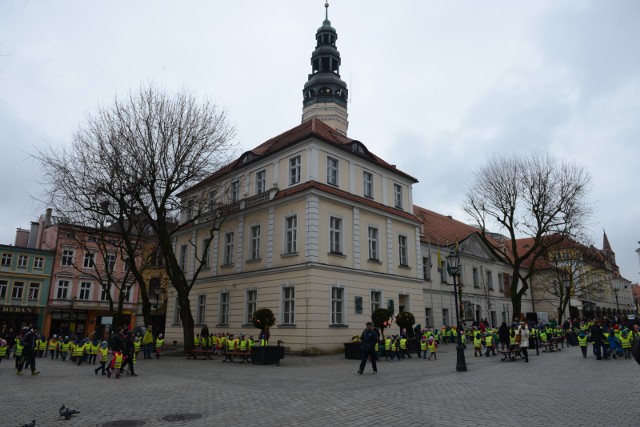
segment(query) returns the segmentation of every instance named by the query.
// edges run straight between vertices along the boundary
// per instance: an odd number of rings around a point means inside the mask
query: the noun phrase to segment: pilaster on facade
[[[361,266],[361,240],[360,217],[360,209],[356,207],[353,207],[353,249],[354,269],[359,270]]]
[[[387,183],[387,179],[383,172],[381,179],[382,199],[382,204],[386,206],[389,206],[388,200]]]
[[[320,163],[319,155],[319,151],[317,147],[311,146],[307,153],[307,164],[309,165],[308,170],[307,176],[307,180],[313,180],[320,181],[319,165]]]
[[[193,277],[193,275],[196,270],[196,254],[198,246],[197,237],[197,230],[193,228],[189,241],[189,247],[187,248],[188,256],[188,261],[187,265],[191,275],[190,277]],[[187,272],[185,272],[185,277],[187,276]]]
[[[211,242],[209,247],[212,248],[212,264],[211,268],[214,276],[218,275],[219,261],[218,254],[219,256],[219,250],[220,236],[221,234],[219,230],[214,233],[212,238],[212,242]]]
[[[236,248],[235,265],[235,269],[236,273],[240,273],[242,271],[243,253],[243,245],[244,239],[243,235],[244,229],[244,222],[245,218],[243,214],[238,218],[237,233],[238,236],[237,241]]]
[[[271,268],[273,264],[273,253],[274,247],[273,247],[275,227],[275,209],[272,205],[268,210],[267,229],[267,233],[266,264],[267,268]]]
[[[394,274],[394,267],[393,262],[394,264],[393,247],[393,234],[392,219],[388,217],[386,219],[386,230],[387,252],[387,270],[388,274]]]
[[[415,229],[415,244],[416,242],[415,249],[415,261],[414,265],[416,266],[415,273],[417,279],[423,279],[423,260],[421,251],[420,232],[420,227],[416,226]]]
[[[309,263],[310,262],[314,263],[319,261],[319,198],[315,195],[308,195],[306,201],[306,231],[305,254],[305,262]]]
[[[349,193],[354,194],[356,194],[356,178],[355,174],[356,170],[355,164],[350,160],[347,161],[348,166],[349,176]]]

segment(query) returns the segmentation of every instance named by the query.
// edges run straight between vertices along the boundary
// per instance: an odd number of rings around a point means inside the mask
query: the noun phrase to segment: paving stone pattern
[[[219,356],[211,360],[189,360],[177,355],[150,360],[139,358],[136,367],[137,378],[126,376],[116,379],[94,374],[92,365],[77,366],[60,360],[36,359],[40,375],[32,377],[27,370],[23,376],[16,375],[12,359],[0,362],[0,383],[3,391],[0,418],[1,426],[19,426],[36,418],[37,426],[204,426],[227,425],[276,426],[514,426],[518,425],[575,426],[611,425],[621,427],[640,426],[640,366],[632,360],[597,361],[591,354],[584,360],[578,347],[566,348],[560,352],[535,354],[535,350],[530,350],[530,363],[501,361],[499,357],[474,357],[471,347],[466,350],[467,372],[455,372],[456,356],[454,345],[440,345],[437,360],[412,359],[378,363],[378,374],[373,374],[369,363],[363,375],[357,375],[358,361],[345,359],[343,355],[308,357],[286,355],[280,366],[223,363]],[[63,404],[82,412],[67,421],[58,416],[58,409]]]

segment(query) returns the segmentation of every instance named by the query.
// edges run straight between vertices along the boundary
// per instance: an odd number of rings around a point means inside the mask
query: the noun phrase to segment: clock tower
[[[346,135],[348,126],[347,102],[348,94],[346,83],[340,78],[339,67],[341,62],[340,55],[336,47],[337,34],[328,18],[328,10],[329,4],[325,2],[325,19],[322,26],[316,32],[316,46],[311,56],[312,73],[308,75],[308,80],[304,86],[303,93],[303,102],[302,123],[315,118],[324,122],[333,128]]]

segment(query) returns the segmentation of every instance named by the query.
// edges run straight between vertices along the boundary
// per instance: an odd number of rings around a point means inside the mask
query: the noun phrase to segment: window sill
[[[340,252],[341,253],[335,252],[328,252],[328,255],[331,256],[342,258],[347,258],[347,256]]]
[[[287,253],[281,254],[281,258],[285,258],[294,257],[298,256],[300,254],[297,252],[293,252],[291,253]]]
[[[405,269],[409,269],[410,271],[411,267],[408,265],[404,264],[400,264],[399,263],[398,268]]]
[[[376,259],[367,259],[367,262],[370,263],[375,264],[382,265],[382,262],[380,260]]]
[[[281,324],[276,326],[277,328],[286,329],[293,329],[297,328],[297,325],[295,324]]]
[[[172,323],[171,326],[174,327],[181,327],[182,325],[178,323]]]
[[[248,264],[255,263],[258,263],[262,261],[262,258],[254,258],[256,259],[252,259],[246,260],[247,265]]]
[[[347,328],[350,326],[346,324],[329,324],[329,327],[332,328]]]
[[[229,269],[233,267],[235,265],[232,263],[230,264],[224,264],[219,267],[222,269]]]
[[[223,324],[216,324],[215,327],[218,328],[228,328],[229,326],[229,325],[225,323]]]

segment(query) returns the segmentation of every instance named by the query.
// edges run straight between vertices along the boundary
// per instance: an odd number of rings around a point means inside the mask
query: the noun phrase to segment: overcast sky
[[[413,190],[415,204],[466,222],[460,207],[474,170],[498,153],[526,154],[537,148],[588,167],[594,183],[591,199],[597,209],[590,227],[594,244],[601,249],[605,229],[625,278],[638,283],[640,266],[636,252],[640,238],[640,2],[635,0],[603,1],[427,1],[331,0],[329,17],[338,34],[337,45],[342,57],[341,76],[350,89],[349,137],[362,141],[370,150],[420,181]],[[16,227],[27,227],[47,207],[34,200],[42,193],[37,165],[30,157],[40,146],[68,144],[72,133],[99,104],[110,104],[116,94],[122,95],[148,81],[171,90],[185,88],[203,98],[208,96],[226,109],[238,132],[239,151],[245,151],[300,123],[303,86],[307,79],[316,31],[324,19],[324,0],[164,1],[0,0],[0,243],[13,244]]]

